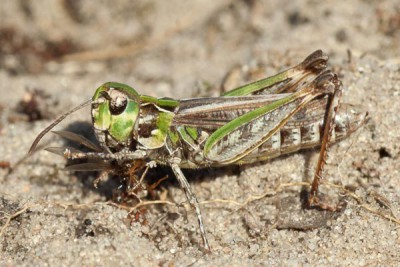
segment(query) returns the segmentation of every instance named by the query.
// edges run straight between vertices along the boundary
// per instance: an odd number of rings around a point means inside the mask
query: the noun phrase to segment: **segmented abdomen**
[[[241,159],[238,163],[249,163],[273,158],[285,154],[291,153],[299,150],[318,146],[321,144],[324,124],[324,120],[320,115],[318,120],[313,121],[309,113],[304,120],[295,117],[283,127],[268,140],[248,155]],[[365,122],[367,117],[367,113],[361,112],[354,106],[347,104],[342,104],[338,113],[335,119],[336,125],[332,133],[331,142],[339,141],[352,133],[362,126]]]

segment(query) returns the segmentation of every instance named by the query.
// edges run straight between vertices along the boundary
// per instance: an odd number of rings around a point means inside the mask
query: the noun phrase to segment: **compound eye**
[[[122,113],[123,113],[127,106],[128,102],[128,100],[126,96],[122,95],[119,95],[111,99],[109,107],[110,107],[110,111],[111,115],[118,115]]]

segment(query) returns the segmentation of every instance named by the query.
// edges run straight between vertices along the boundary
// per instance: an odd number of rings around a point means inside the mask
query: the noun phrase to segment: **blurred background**
[[[257,1],[253,0],[237,1],[178,1],[131,1],[127,0],[113,1],[51,0],[33,1],[23,0],[13,1],[2,0],[0,10],[0,66],[2,78],[2,91],[6,90],[5,83],[7,79],[19,79],[24,76],[37,77],[21,83],[21,88],[12,88],[19,91],[25,87],[44,87],[48,90],[76,91],[89,96],[96,86],[108,80],[116,80],[130,84],[146,94],[188,97],[196,93],[196,85],[203,81],[207,85],[218,85],[232,66],[248,64],[252,66],[265,65],[266,71],[272,73],[298,61],[316,49],[322,49],[339,63],[347,58],[347,53],[354,55],[372,54],[381,59],[391,59],[399,56],[400,20],[400,7],[397,1],[375,1],[371,0],[343,1]],[[42,79],[35,79],[40,75],[59,76],[48,84]],[[85,86],[78,88],[70,88],[79,79]]]
[[[355,0],[351,1],[283,0],[221,0],[163,1],[143,0],[95,1],[73,0],[0,0],[0,226],[4,225],[8,214],[22,210],[21,214],[12,219],[0,238],[0,264],[12,265],[91,266],[111,265],[178,266],[198,265],[231,266],[264,265],[272,266],[329,265],[396,265],[399,261],[399,215],[400,124],[400,4],[398,0]],[[230,204],[201,204],[213,254],[205,256],[201,251],[196,219],[189,211],[189,220],[174,206],[149,206],[146,216],[147,225],[129,221],[125,210],[109,206],[104,194],[94,188],[87,177],[60,171],[66,165],[63,159],[41,150],[28,160],[26,154],[36,135],[58,115],[90,98],[97,87],[110,80],[130,84],[140,93],[160,97],[184,98],[219,95],[221,91],[270,75],[300,62],[318,48],[330,55],[330,65],[344,83],[343,101],[358,105],[370,114],[370,122],[354,136],[332,147],[325,177],[330,182],[348,186],[361,199],[348,198],[349,204],[344,213],[321,219],[326,213],[301,209],[300,187],[285,189],[250,203],[240,210]],[[311,178],[317,153],[305,152],[260,164],[192,173],[189,179],[200,201],[216,199],[231,199],[244,202],[249,196],[260,195],[279,187],[281,183],[300,182]],[[57,128],[69,127],[91,135],[89,123],[85,129],[79,121],[91,121],[88,109],[76,113]],[[174,182],[168,186],[160,185],[158,196],[175,203],[185,202],[185,196]],[[285,224],[285,218],[298,213],[300,218],[320,218],[320,226],[298,229],[295,219]],[[82,205],[77,207],[55,205],[49,206],[48,201],[62,201]],[[62,141],[49,135],[42,144],[63,145]],[[375,213],[362,208],[360,203],[369,205],[379,212]],[[343,197],[343,192],[331,189],[330,196]],[[380,211],[390,217],[377,216]]]

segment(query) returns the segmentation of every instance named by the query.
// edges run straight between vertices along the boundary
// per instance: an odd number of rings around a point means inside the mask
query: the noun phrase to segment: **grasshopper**
[[[34,151],[41,138],[68,115],[87,105],[91,105],[91,112],[94,131],[101,148],[97,147],[78,135],[66,132],[58,132],[61,136],[80,142],[95,151],[84,152],[70,148],[48,148],[49,151],[63,155],[66,159],[96,159],[105,162],[116,162],[122,166],[138,160],[144,160],[150,166],[157,164],[167,165],[171,167],[190,204],[196,213],[204,248],[210,249],[198,201],[181,169],[198,168],[250,163],[262,161],[306,148],[320,146],[320,153],[308,200],[308,206],[326,209],[335,209],[320,202],[318,198],[318,190],[327,156],[328,148],[331,143],[342,139],[354,132],[366,122],[367,114],[348,104],[339,104],[342,92],[342,85],[335,74],[327,68],[328,56],[319,50],[311,54],[301,63],[278,74],[234,89],[218,97],[195,98],[180,100],[168,98],[158,98],[138,94],[136,90],[127,85],[115,82],[107,82],[98,88],[92,98],[62,115],[39,134],[30,149],[30,154]]]

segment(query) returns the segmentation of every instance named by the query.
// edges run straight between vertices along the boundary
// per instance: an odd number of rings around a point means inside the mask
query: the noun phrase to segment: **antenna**
[[[67,116],[76,111],[92,103],[96,102],[97,101],[92,101],[92,99],[90,99],[63,114],[55,120],[38,135],[32,144],[29,150],[28,155],[28,156],[32,154],[36,148],[41,139],[54,127],[67,117]]]

